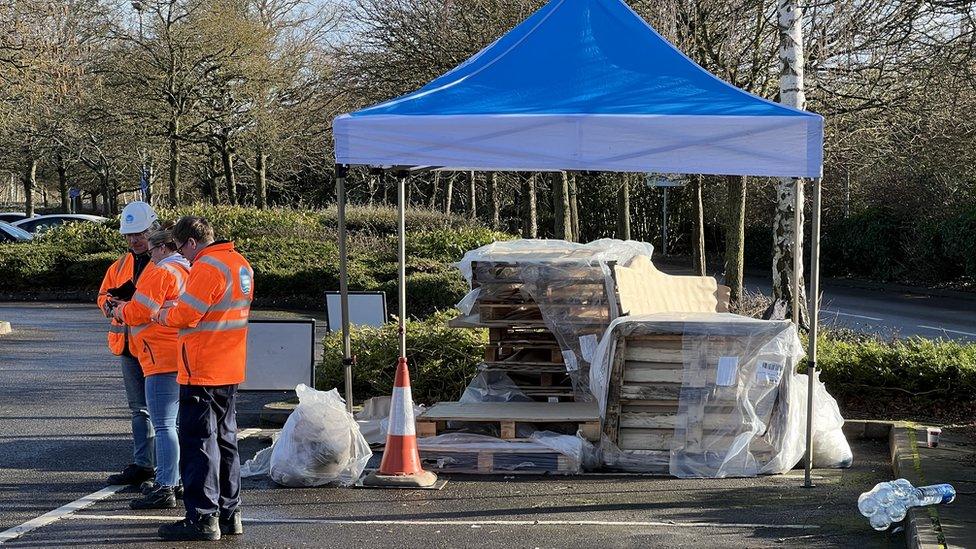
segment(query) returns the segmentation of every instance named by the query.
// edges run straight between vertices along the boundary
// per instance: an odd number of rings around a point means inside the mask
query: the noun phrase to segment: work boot
[[[130,508],[135,509],[166,509],[175,508],[177,504],[174,492],[174,487],[169,486],[157,485],[157,487],[142,497],[130,501]]]
[[[155,478],[155,472],[153,468],[140,466],[135,464],[129,464],[123,469],[121,473],[112,474],[107,479],[108,484],[113,485],[139,485],[144,482]]]
[[[221,533],[218,523],[217,514],[200,516],[197,520],[192,520],[188,518],[183,519],[174,523],[161,526],[158,530],[159,535],[163,540],[172,541],[215,541],[221,539]]]
[[[239,535],[243,534],[242,516],[241,509],[237,508],[229,518],[225,519],[221,518],[219,521],[219,527],[222,535]]]
[[[146,481],[141,484],[139,490],[143,495],[147,495],[161,485],[153,480],[149,481]],[[174,488],[174,495],[177,500],[182,500],[184,492],[183,484],[181,483]]]

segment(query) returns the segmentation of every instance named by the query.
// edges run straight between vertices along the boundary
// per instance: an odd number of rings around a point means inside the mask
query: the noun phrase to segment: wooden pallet
[[[486,449],[475,450],[453,449],[449,450],[421,448],[420,452],[423,465],[425,469],[443,473],[474,474],[579,474],[582,465],[577,460],[549,449],[543,450],[534,450],[520,449],[509,451]]]
[[[604,434],[624,452],[659,452],[675,450],[688,454],[695,454],[729,447],[736,435],[747,431],[748,427],[737,402],[738,386],[727,387],[718,383],[718,363],[721,357],[736,357],[739,368],[745,368],[755,361],[757,346],[750,333],[715,336],[687,337],[679,333],[646,336],[618,337],[611,367],[606,416],[603,427]],[[754,453],[768,453],[773,450],[761,437],[754,437],[750,450]],[[772,400],[767,397],[756,411],[761,418],[771,412]]]
[[[508,440],[515,439],[518,424],[526,424],[540,426],[559,424],[576,424],[579,430],[587,440],[598,442],[600,438],[600,424],[598,407],[592,402],[562,402],[558,403],[536,402],[461,403],[457,402],[440,402],[424,411],[417,419],[417,437],[433,436],[446,431],[448,422],[494,424],[499,426],[500,438]]]

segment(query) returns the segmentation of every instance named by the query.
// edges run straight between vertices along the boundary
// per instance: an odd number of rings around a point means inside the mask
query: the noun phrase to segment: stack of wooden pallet
[[[649,472],[668,473],[669,458],[674,451],[684,463],[699,464],[703,470],[720,466],[736,438],[753,429],[752,413],[767,426],[778,394],[776,390],[782,375],[793,367],[790,358],[762,353],[766,345],[783,330],[793,330],[787,322],[728,322],[728,315],[711,315],[690,323],[675,320],[669,333],[667,322],[655,322],[652,330],[642,332],[638,326],[627,335],[619,332],[614,336],[603,432],[619,449],[624,463]],[[761,433],[748,438],[748,444],[739,457],[757,463],[768,461],[776,451]]]
[[[540,305],[546,308],[546,314],[555,317],[564,331],[564,341],[575,342],[580,336],[591,334],[599,336],[612,320],[611,310],[616,303],[616,296],[607,297],[606,275],[601,267],[563,261],[525,263],[481,261],[472,263],[471,287],[480,291],[471,312],[452,321],[450,325],[461,328],[482,327],[489,329],[489,340],[482,369],[486,371],[498,371],[507,373],[525,394],[539,401],[571,401],[581,394],[579,387],[575,392],[569,371],[576,372],[579,379],[588,379],[586,367],[571,350],[564,351],[556,335],[547,327]],[[571,363],[567,369],[567,358]]]

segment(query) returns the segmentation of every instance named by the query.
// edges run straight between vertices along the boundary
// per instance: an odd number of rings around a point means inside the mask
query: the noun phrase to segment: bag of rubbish
[[[353,416],[346,411],[345,403],[336,389],[326,392],[318,391],[303,384],[295,388],[300,402],[286,422],[271,452],[269,476],[278,484],[293,487],[321,486],[326,484],[351,485],[357,481],[370,458],[372,453]]]
[[[272,444],[266,448],[258,451],[252,459],[246,461],[241,467],[240,471],[243,478],[251,477],[255,476],[268,475],[270,470],[270,460],[273,447],[279,436],[279,432],[272,435]]]
[[[813,459],[814,467],[821,468],[846,468],[851,466],[853,462],[852,450],[842,431],[844,421],[836,401],[828,392],[823,382],[818,379],[814,384],[815,395],[813,425]],[[807,374],[796,374],[794,387],[799,391],[805,429],[805,424],[808,378]],[[801,434],[800,438],[805,440],[805,435]]]

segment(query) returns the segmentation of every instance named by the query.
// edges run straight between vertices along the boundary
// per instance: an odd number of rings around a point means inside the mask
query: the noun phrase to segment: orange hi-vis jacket
[[[114,262],[107,270],[102,282],[97,299],[97,303],[104,315],[105,305],[109,298],[107,294],[108,290],[121,286],[133,278],[134,268],[134,258],[132,252],[128,252]],[[122,355],[125,350],[128,336],[128,328],[113,317],[107,337],[109,350],[116,355]]]
[[[121,312],[125,325],[129,327],[130,343],[130,350],[138,359],[145,376],[166,373],[177,372],[178,366],[177,329],[160,325],[152,321],[152,316],[158,312],[166,301],[175,301],[183,291],[190,272],[190,265],[181,255],[173,255],[163,260],[158,264],[149,264],[138,280],[136,291],[131,300],[123,307]]]
[[[179,366],[177,380],[181,385],[213,386],[239,384],[245,380],[247,324],[253,293],[253,270],[245,258],[235,251],[233,243],[219,240],[202,249],[195,258],[183,293],[174,306],[161,309],[157,317],[158,324],[178,328]]]

